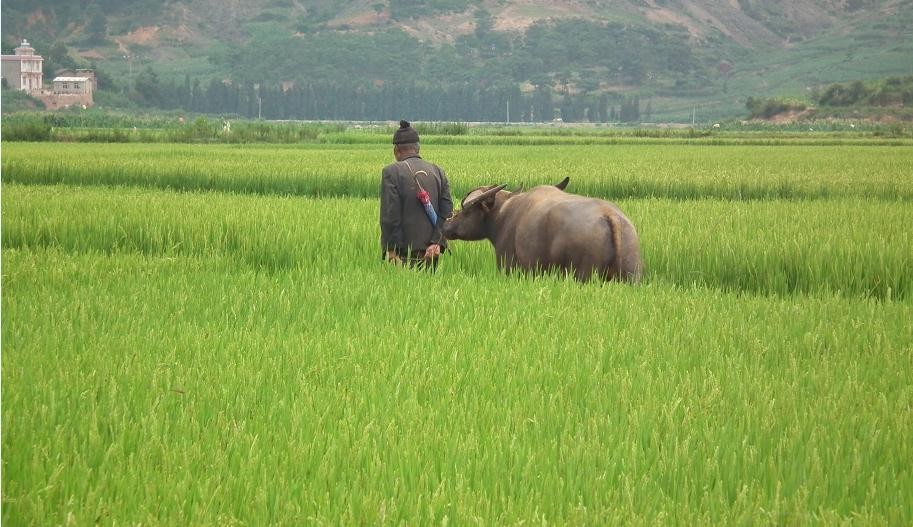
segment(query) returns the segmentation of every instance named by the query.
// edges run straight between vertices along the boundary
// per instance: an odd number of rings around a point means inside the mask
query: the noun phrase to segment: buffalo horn
[[[463,204],[462,208],[466,209],[489,198],[493,196],[498,192],[502,190],[508,185],[503,184],[485,191],[481,194],[468,201]]]
[[[565,177],[563,180],[555,185],[558,189],[563,190],[565,189],[569,182],[569,177]]]

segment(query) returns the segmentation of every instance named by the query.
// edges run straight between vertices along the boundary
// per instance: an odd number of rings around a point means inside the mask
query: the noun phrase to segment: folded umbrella
[[[417,192],[417,196],[419,200],[422,204],[432,226],[436,226],[437,222],[437,215],[431,203],[430,196],[428,192],[419,185],[419,191]]]

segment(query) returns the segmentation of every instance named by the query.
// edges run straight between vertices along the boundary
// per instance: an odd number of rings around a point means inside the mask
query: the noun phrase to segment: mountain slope
[[[110,74],[113,83],[129,84],[148,65],[164,81],[182,82],[186,76],[206,82],[211,78],[271,84],[313,82],[374,85],[402,80],[405,70],[414,81],[430,85],[464,83],[487,85],[547,86],[559,94],[637,94],[652,101],[658,115],[681,119],[697,105],[708,118],[740,113],[747,95],[802,94],[822,83],[913,73],[913,1],[907,0],[563,0],[354,0],[342,3],[322,0],[97,0],[83,10],[61,0],[16,0],[2,3],[3,46],[7,50],[25,36],[47,57],[56,42],[58,51],[47,64],[54,67],[68,61],[95,66]]]

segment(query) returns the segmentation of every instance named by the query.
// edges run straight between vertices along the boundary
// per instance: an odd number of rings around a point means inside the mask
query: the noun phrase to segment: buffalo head
[[[495,205],[495,198],[497,193],[504,189],[506,185],[479,187],[468,193],[461,203],[461,209],[446,221],[442,229],[444,236],[449,239],[455,239],[471,241],[484,239],[488,234],[486,226],[488,217]]]

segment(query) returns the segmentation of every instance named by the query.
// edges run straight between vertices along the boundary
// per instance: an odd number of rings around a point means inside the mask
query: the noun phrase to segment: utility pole
[[[262,119],[262,100],[259,94],[258,95],[258,120]]]
[[[129,92],[132,88],[133,78],[133,66],[132,68],[133,60],[133,55],[123,55],[123,57],[128,63],[129,72],[127,85],[127,89]]]
[[[694,106],[692,106],[692,127],[696,126],[695,125],[696,109],[696,107]]]
[[[510,100],[508,97],[506,107],[507,105],[507,112],[506,117],[507,117],[506,121],[509,125],[510,121]]]

